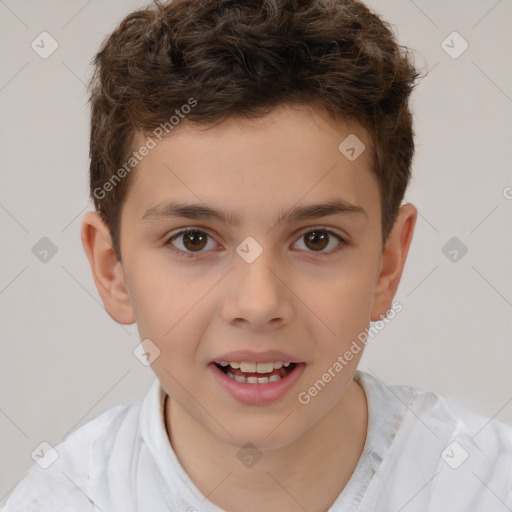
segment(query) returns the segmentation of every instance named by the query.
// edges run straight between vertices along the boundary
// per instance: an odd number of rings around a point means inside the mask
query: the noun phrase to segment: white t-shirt
[[[444,512],[504,512],[512,510],[512,425],[465,411],[456,416],[443,397],[413,386],[387,386],[370,374],[357,370],[355,376],[367,395],[369,415],[367,436],[363,452],[348,483],[330,508],[328,512]],[[157,378],[143,400],[115,406],[80,427],[54,448],[60,456],[45,470],[35,463],[11,494],[2,512],[51,512],[62,511],[85,512],[225,512],[204,497],[180,464],[167,437],[164,419],[165,394]],[[46,465],[51,459],[51,449],[38,464]]]

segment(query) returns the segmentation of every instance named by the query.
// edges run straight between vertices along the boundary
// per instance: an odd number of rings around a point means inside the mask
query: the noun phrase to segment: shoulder
[[[402,385],[387,386],[379,382],[384,404],[395,401],[395,407],[400,407],[404,411],[403,420],[398,428],[392,452],[392,468],[388,467],[390,478],[410,482],[424,493],[430,510],[445,510],[448,502],[452,511],[467,510],[486,511],[502,502],[512,507],[512,425],[464,408],[436,392],[428,391],[416,386]],[[372,376],[373,386],[377,384]]]
[[[485,452],[487,456],[495,460],[505,457],[512,458],[512,425],[501,421],[493,417],[488,417],[476,411],[461,406],[449,398],[432,391],[428,391],[415,386],[391,386],[399,392],[404,392],[411,397],[410,404],[411,414],[426,422],[434,430],[433,434],[438,433],[449,436],[450,441],[457,440],[463,441],[473,448]],[[512,464],[510,468],[512,477]]]
[[[378,401],[381,409],[392,409],[402,411],[404,419],[409,421],[404,423],[404,427],[423,431],[429,429],[434,437],[444,436],[455,437],[470,437],[481,449],[497,455],[504,454],[510,455],[512,450],[512,425],[462,407],[448,398],[436,392],[427,390],[415,385],[388,385],[379,379],[367,373],[357,372],[362,380],[365,391],[370,391],[374,402]]]
[[[138,428],[141,401],[133,401],[112,407],[92,419],[67,436],[63,442],[53,447],[46,443],[41,446],[41,457],[25,474],[10,494],[2,512],[18,512],[35,509],[39,512],[48,512],[58,510],[72,510],[76,512],[91,512],[96,510],[90,488],[96,474],[107,464],[110,451],[119,438],[127,445],[135,445]]]
[[[430,430],[433,437],[452,442],[457,440],[475,450],[485,453],[487,457],[496,461],[506,457],[509,461],[512,456],[512,425],[463,407],[450,399],[435,392],[425,390],[416,386],[397,385],[389,387],[396,395],[405,398],[404,402],[409,409],[409,414],[418,421],[412,420],[410,427],[419,430]],[[512,463],[510,467],[511,483],[512,481]]]
[[[467,409],[457,407],[457,412],[451,409],[455,421],[451,435],[446,438],[438,455],[438,461],[430,489],[430,501],[434,510],[451,496],[452,510],[472,510],[476,512],[492,510],[505,504],[505,508],[512,509],[512,425]],[[448,409],[450,405],[446,399],[439,396],[438,400]],[[459,491],[456,496],[452,496],[455,487]]]

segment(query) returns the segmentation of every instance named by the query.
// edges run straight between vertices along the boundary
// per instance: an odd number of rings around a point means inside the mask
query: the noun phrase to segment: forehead
[[[245,217],[263,216],[265,211],[275,216],[298,204],[311,204],[328,199],[361,206],[367,214],[379,201],[377,180],[370,168],[373,162],[370,138],[362,127],[353,121],[341,120],[334,121],[318,111],[308,107],[278,107],[262,118],[246,120],[231,118],[212,127],[187,123],[186,119],[161,141],[149,134],[155,144],[140,161],[136,167],[125,201],[140,220],[150,210],[172,200],[184,203],[202,203],[206,208],[227,211],[239,222]],[[137,133],[134,148],[142,146],[148,141],[147,136]]]

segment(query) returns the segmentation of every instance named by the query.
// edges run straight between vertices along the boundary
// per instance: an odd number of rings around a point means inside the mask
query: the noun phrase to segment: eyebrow
[[[218,220],[223,223],[233,226],[239,225],[240,221],[240,217],[232,212],[226,212],[212,208],[204,204],[198,204],[175,201],[155,205],[146,210],[141,220],[144,221],[152,221],[165,220],[171,218],[179,218],[200,219],[213,218]],[[339,199],[335,199],[322,203],[303,206],[297,206],[286,212],[282,213],[277,220],[276,223],[284,221],[291,223],[295,221],[320,218],[326,216],[343,214],[352,217],[369,219],[366,212],[359,204],[352,204]]]

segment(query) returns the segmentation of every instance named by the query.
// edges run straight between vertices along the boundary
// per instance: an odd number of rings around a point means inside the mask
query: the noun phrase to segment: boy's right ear
[[[97,212],[87,212],[82,221],[81,238],[84,249],[90,264],[95,284],[107,312],[116,322],[123,324],[133,324],[135,319],[127,289],[123,270],[121,264],[117,259],[113,248],[110,231]]]

